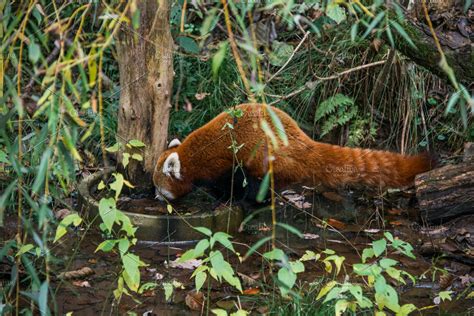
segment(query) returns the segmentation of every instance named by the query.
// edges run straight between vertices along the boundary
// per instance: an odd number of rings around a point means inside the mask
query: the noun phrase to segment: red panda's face
[[[156,191],[156,199],[163,201],[176,199],[188,193],[192,190],[192,183],[186,179],[182,169],[179,154],[176,150],[181,143],[176,138],[170,142],[167,150],[160,156],[154,170],[153,179]]]

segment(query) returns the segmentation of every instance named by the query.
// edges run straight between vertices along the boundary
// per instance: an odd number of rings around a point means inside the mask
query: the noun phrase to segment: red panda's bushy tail
[[[319,157],[324,157],[324,162],[322,166],[324,171],[321,178],[323,183],[332,187],[348,185],[364,185],[372,187],[391,188],[397,188],[407,186],[412,184],[416,175],[431,170],[435,164],[435,159],[427,153],[410,156],[386,151],[344,147],[329,145],[324,147],[323,150],[319,150]]]

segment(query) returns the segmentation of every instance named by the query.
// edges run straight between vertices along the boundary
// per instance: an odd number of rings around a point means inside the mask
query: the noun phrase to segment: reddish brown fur
[[[408,156],[390,152],[337,146],[314,141],[303,132],[292,118],[282,111],[272,107],[280,119],[288,136],[289,146],[284,146],[280,143],[279,149],[275,151],[274,172],[276,186],[280,187],[293,183],[334,187],[364,185],[383,188],[392,187],[400,187],[412,184],[416,174],[430,170],[430,159],[425,155]],[[233,156],[230,146],[231,140],[229,129],[222,129],[226,122],[234,123],[229,114],[223,112],[208,123],[190,134],[179,146],[166,150],[159,158],[153,179],[156,187],[167,190],[176,198],[188,193],[196,181],[213,181],[232,168]],[[247,173],[256,178],[262,178],[267,171],[268,159],[265,134],[260,127],[260,119],[265,118],[271,124],[263,104],[242,104],[236,108],[244,110],[244,116],[238,119],[233,132],[237,144],[245,144],[237,153],[237,158],[244,163]],[[162,169],[164,161],[172,151],[178,153],[181,165],[181,180],[163,174]]]

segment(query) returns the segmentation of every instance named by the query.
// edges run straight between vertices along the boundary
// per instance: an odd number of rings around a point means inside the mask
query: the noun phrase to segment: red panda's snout
[[[159,158],[156,165],[153,176],[153,180],[155,188],[156,199],[163,201],[167,201],[174,200],[188,193],[192,190],[192,183],[184,177],[180,159],[178,152],[174,149],[181,144],[176,138],[175,140],[171,141],[168,147],[169,150],[165,151]]]

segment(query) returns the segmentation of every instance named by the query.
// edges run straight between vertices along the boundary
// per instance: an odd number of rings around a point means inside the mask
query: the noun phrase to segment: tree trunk
[[[435,223],[446,222],[456,217],[467,214],[474,214],[474,160],[468,160],[464,162],[456,165],[447,165],[419,175],[415,178],[416,193],[421,211],[422,218],[428,222]]]
[[[429,11],[429,15],[435,27],[435,31],[448,63],[454,71],[456,77],[459,81],[468,85],[474,81],[474,51],[471,40],[474,36],[473,31],[470,26],[469,15],[474,13],[474,5],[472,5],[465,14],[463,8],[464,0],[454,5],[454,1],[448,0],[442,1],[427,1]],[[413,8],[405,14],[405,19],[398,20],[412,40],[417,48],[411,47],[402,36],[397,35],[395,44],[396,49],[418,64],[426,68],[433,73],[446,80],[447,76],[439,66],[440,57],[433,38],[425,19],[421,2],[415,1]],[[392,27],[392,33],[397,34],[393,29]],[[395,12],[392,17],[396,17]]]
[[[130,25],[124,25],[120,32],[117,47],[121,88],[118,121],[117,141],[124,144],[133,139],[138,139],[147,146],[139,152],[143,157],[143,162],[131,159],[127,172],[132,183],[141,187],[151,186],[151,177],[157,159],[166,146],[169,114],[173,77],[173,42],[170,31],[169,20],[170,4],[168,0],[141,0],[136,2],[140,15],[140,24],[137,30]],[[119,162],[123,156],[119,155]]]

